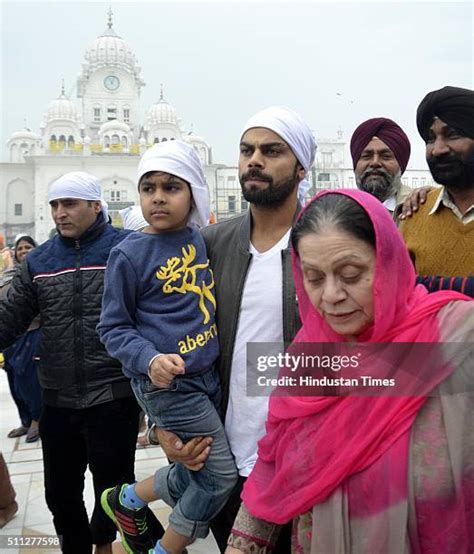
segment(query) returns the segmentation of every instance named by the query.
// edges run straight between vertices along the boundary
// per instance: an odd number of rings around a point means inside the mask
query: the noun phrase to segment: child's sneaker
[[[125,550],[129,554],[147,554],[153,551],[156,541],[150,533],[147,524],[147,514],[149,510],[148,506],[138,509],[130,509],[123,505],[120,501],[122,490],[129,485],[123,484],[104,490],[101,496],[101,504],[103,509],[116,526],[122,538],[122,544]]]

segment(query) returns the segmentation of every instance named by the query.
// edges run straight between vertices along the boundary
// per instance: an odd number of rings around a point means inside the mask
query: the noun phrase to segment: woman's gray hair
[[[298,253],[298,245],[301,238],[306,235],[314,233],[319,234],[329,227],[333,226],[369,244],[375,248],[376,242],[375,231],[372,223],[366,211],[353,199],[345,195],[337,193],[329,193],[318,198],[311,203],[305,210],[300,218],[292,229],[291,238],[291,243],[296,253]]]

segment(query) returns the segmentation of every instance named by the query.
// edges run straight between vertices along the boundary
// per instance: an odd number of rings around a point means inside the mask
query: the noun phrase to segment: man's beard
[[[401,174],[400,169],[396,175],[392,175],[382,168],[375,169],[373,168],[369,168],[360,175],[355,174],[357,187],[361,190],[370,194],[382,202],[393,196],[396,196],[401,187]]]
[[[474,150],[463,159],[461,155],[452,153],[439,156],[433,157],[428,160],[428,165],[434,180],[438,183],[457,190],[466,190],[474,187]]]
[[[276,187],[272,177],[264,173],[258,168],[251,169],[239,176],[243,197],[250,203],[258,206],[267,207],[277,207],[283,204],[286,200],[293,192],[299,183],[297,176],[298,168],[298,164],[295,164],[295,168],[292,175],[287,179],[281,182]],[[268,186],[264,189],[257,187],[253,187],[249,188],[245,187],[246,180],[257,179],[263,181],[268,182]]]

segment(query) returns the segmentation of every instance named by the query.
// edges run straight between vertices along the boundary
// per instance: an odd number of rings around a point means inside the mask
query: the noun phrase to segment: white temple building
[[[203,163],[210,190],[211,208],[218,220],[233,216],[247,209],[247,205],[241,196],[237,166],[228,166],[213,162],[211,146],[204,138],[183,127],[175,109],[165,98],[163,86],[156,102],[148,108],[144,121],[140,121],[140,93],[145,84],[133,48],[114,31],[111,12],[109,10],[107,29],[88,46],[77,82],[77,101],[67,97],[63,83],[58,97],[51,102],[43,116],[38,133],[26,128],[12,134],[7,143],[9,161],[1,164],[0,187],[0,231],[11,245],[16,234],[30,234],[39,242],[47,241],[54,227],[47,201],[47,191],[50,184],[64,173],[71,171],[86,171],[98,177],[102,184],[105,198],[109,204],[109,212],[115,225],[121,225],[118,210],[139,202],[135,176],[139,156],[154,143],[180,139],[192,144]],[[310,194],[317,188],[355,187],[354,176],[341,130],[336,139],[319,139],[316,163],[309,176],[313,186]],[[408,170],[404,176],[404,185],[417,186],[432,183],[428,169],[411,174]]]

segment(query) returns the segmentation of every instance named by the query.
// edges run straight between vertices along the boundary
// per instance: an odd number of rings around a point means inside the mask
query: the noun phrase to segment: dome
[[[185,140],[190,143],[192,144],[201,145],[206,147],[209,148],[209,145],[202,136],[194,134],[193,130],[185,136]]]
[[[61,94],[57,99],[50,103],[46,116],[46,121],[49,122],[55,120],[70,120],[76,122],[77,120],[77,109],[75,105],[65,94],[63,86]]]
[[[178,120],[176,112],[173,106],[166,101],[163,94],[163,90],[162,88],[159,101],[151,106],[148,113],[148,123],[150,127],[162,124],[169,124],[177,126],[178,124]]]
[[[26,128],[22,129],[22,130],[14,132],[10,137],[9,141],[20,140],[40,140],[41,138],[39,135],[33,132],[30,129]]]
[[[115,66],[127,67],[132,70],[135,70],[138,62],[132,48],[114,31],[110,12],[107,30],[90,44],[85,54],[85,58],[92,67]]]
[[[129,125],[123,122],[116,120],[112,120],[106,122],[102,124],[99,130],[99,134],[102,134],[113,131],[118,131],[123,132],[127,134],[131,132]]]

